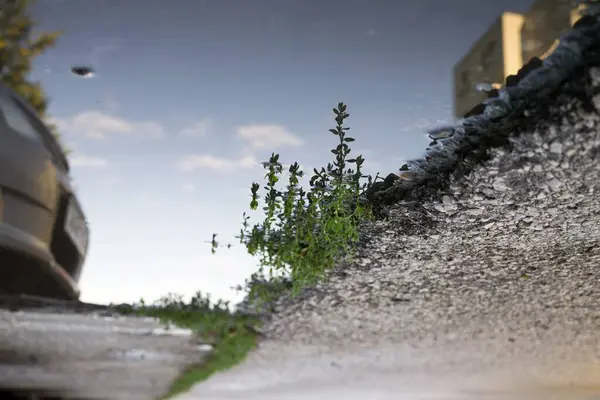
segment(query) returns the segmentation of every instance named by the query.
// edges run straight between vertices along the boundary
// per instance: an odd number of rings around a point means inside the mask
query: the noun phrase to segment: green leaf
[[[354,142],[355,140],[355,139],[351,137],[347,137],[343,139],[346,142]]]

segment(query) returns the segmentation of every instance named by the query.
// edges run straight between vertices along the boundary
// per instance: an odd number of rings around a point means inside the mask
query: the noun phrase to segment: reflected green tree
[[[32,67],[33,60],[50,48],[54,47],[61,32],[34,32],[37,21],[33,20],[31,16],[32,0],[0,0],[0,80],[23,96],[34,108],[43,119],[47,120],[48,99],[39,82],[31,81],[29,78]],[[59,137],[56,126],[48,124],[57,138]]]

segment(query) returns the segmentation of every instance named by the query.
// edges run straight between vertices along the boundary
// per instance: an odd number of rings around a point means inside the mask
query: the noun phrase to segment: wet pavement
[[[470,400],[483,399],[506,400],[585,400],[600,399],[600,369],[589,360],[561,359],[562,349],[539,343],[541,349],[550,356],[545,360],[524,353],[508,354],[512,351],[500,340],[466,342],[457,346],[435,345],[430,343],[412,344],[386,344],[364,347],[358,344],[341,349],[333,350],[317,346],[294,346],[282,343],[269,343],[249,357],[247,362],[229,371],[215,375],[210,380],[200,383],[189,392],[176,396],[175,400],[268,400],[325,399],[372,400]],[[273,351],[283,351],[284,355],[275,357]]]
[[[50,307],[45,309],[13,311],[0,309],[0,389],[13,392],[36,393],[56,398],[117,400],[121,399],[142,400],[156,399],[166,394],[174,380],[188,367],[201,363],[207,354],[207,347],[193,337],[190,331],[166,326],[153,319],[108,315],[102,312],[76,313]]]

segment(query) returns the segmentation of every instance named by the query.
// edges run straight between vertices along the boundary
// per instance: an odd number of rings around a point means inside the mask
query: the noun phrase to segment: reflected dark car
[[[77,299],[80,293],[78,283],[87,252],[89,231],[87,221],[70,181],[69,165],[63,149],[32,107],[21,96],[0,82],[0,294],[23,294],[64,299]]]

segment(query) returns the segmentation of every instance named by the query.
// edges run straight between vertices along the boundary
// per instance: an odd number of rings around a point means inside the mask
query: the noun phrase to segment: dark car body
[[[86,219],[70,182],[69,165],[62,147],[32,107],[21,96],[0,82],[0,293],[11,294],[25,294],[65,299],[77,299],[80,293],[78,282],[87,251],[89,230]]]

